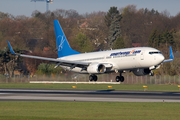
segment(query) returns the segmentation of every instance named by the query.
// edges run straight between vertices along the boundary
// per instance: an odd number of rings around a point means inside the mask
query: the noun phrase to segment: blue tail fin
[[[56,40],[58,54],[58,58],[62,57],[76,54],[80,54],[80,53],[72,49],[69,44],[60,25],[58,21],[59,20],[54,20],[54,25]]]

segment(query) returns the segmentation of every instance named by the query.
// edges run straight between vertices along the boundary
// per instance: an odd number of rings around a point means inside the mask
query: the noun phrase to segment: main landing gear
[[[93,74],[89,76],[89,80],[92,81],[97,81],[97,79],[98,79],[96,75]]]
[[[124,82],[124,77],[122,76],[122,72],[120,72],[120,76],[116,76],[116,82]],[[93,74],[89,76],[89,81],[97,81],[98,77],[94,74]]]
[[[120,76],[116,76],[116,82],[124,82],[124,77],[122,76],[122,72],[120,72]]]

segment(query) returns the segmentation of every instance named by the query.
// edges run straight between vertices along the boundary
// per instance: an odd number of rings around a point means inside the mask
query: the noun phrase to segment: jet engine
[[[96,64],[92,64],[87,67],[87,72],[90,73],[102,73],[106,72],[106,68],[105,65],[97,63]]]
[[[133,70],[133,73],[137,76],[141,76],[151,74],[151,70],[148,69],[150,68],[145,68],[147,69],[139,69]]]

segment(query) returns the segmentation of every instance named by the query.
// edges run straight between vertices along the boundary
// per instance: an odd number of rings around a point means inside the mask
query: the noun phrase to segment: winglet
[[[10,51],[12,54],[16,55],[16,54],[13,50],[9,42],[10,41],[7,41]]]
[[[170,55],[170,59],[174,59],[174,56],[170,45],[169,47]]]
[[[170,45],[169,47],[169,53],[170,51],[169,55],[170,53],[170,58],[166,60],[165,59],[162,63],[170,62],[174,60],[174,56]]]

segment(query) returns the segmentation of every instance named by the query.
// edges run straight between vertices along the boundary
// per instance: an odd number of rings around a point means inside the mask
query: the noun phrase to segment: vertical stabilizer
[[[57,49],[58,54],[58,58],[62,57],[76,54],[80,54],[80,53],[72,49],[69,44],[60,25],[58,21],[59,20],[54,20],[54,26],[56,39]]]

